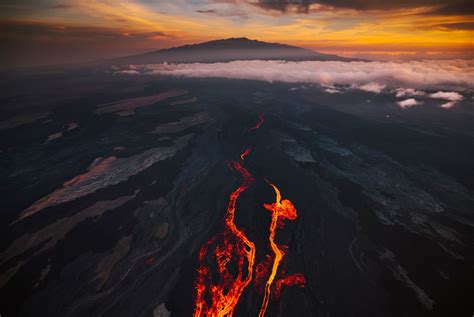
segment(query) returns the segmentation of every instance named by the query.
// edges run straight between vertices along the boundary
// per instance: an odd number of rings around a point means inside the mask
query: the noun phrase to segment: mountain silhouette
[[[175,63],[184,63],[199,62],[203,63],[226,62],[238,60],[273,60],[296,61],[355,61],[360,59],[347,58],[335,55],[316,52],[308,49],[279,43],[270,43],[256,40],[252,40],[244,37],[245,38],[233,38],[217,40],[191,45],[187,45],[154,51],[132,56],[125,57],[115,60],[120,62],[137,64],[150,63],[160,63],[164,62]]]

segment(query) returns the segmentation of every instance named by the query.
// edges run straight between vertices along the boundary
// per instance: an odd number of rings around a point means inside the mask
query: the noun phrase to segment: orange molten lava
[[[150,258],[149,256],[145,263],[149,265],[151,265],[155,263],[156,262],[156,258],[154,256],[150,256]]]
[[[194,316],[232,316],[234,310],[243,291],[251,281],[252,277],[255,255],[255,246],[242,231],[237,228],[234,222],[234,218],[236,207],[236,202],[240,194],[243,192],[253,183],[254,179],[250,173],[244,168],[240,162],[235,161],[230,163],[230,167],[238,171],[242,175],[243,180],[240,186],[231,193],[226,214],[224,231],[219,235],[222,239],[221,243],[216,246],[214,252],[214,257],[216,262],[218,274],[218,280],[215,284],[212,275],[211,268],[205,265],[205,257],[209,248],[215,241],[217,236],[211,239],[201,248],[199,256],[200,266],[198,270],[196,281],[196,301],[195,305]],[[236,274],[231,274],[228,267],[231,263],[235,265]],[[248,264],[245,268],[245,262]],[[209,299],[210,303],[205,300]]]
[[[255,126],[249,129],[249,131],[255,130],[260,128],[264,121],[264,115],[263,113],[259,115],[259,120]]]
[[[274,184],[270,183],[276,194],[276,199],[274,203],[268,204],[264,204],[264,207],[268,210],[272,212],[272,219],[270,227],[269,243],[274,254],[274,259],[269,278],[267,280],[265,287],[264,299],[259,313],[259,317],[263,317],[266,311],[271,292],[271,287],[275,278],[281,260],[285,254],[283,250],[280,249],[275,242],[275,235],[279,218],[292,220],[296,219],[297,215],[296,209],[290,200],[285,199],[281,201],[281,194],[278,188]]]
[[[225,225],[222,231],[208,240],[201,248],[199,254],[199,264],[195,284],[196,292],[194,316],[232,316],[236,306],[244,290],[252,280],[256,249],[254,243],[248,239],[244,232],[236,227],[234,220],[236,209],[236,203],[241,193],[248,189],[255,180],[248,170],[244,168],[243,163],[246,156],[252,151],[248,146],[240,155],[241,162],[233,161],[228,166],[239,172],[243,179],[239,187],[232,192],[229,199],[225,220]],[[278,271],[282,259],[285,255],[288,246],[278,246],[275,242],[276,227],[283,226],[283,219],[294,220],[297,216],[297,212],[291,201],[286,199],[282,200],[280,191],[276,186],[267,181],[276,193],[276,199],[274,203],[264,204],[264,208],[271,211],[272,220],[270,226],[269,243],[274,255],[273,262],[271,255],[267,254],[264,261],[256,266],[254,284],[259,294],[264,293],[264,300],[258,316],[264,316],[271,296],[278,298],[283,285],[297,285],[304,288],[305,279],[301,273],[286,277],[284,267]],[[260,114],[258,123],[248,131],[259,129],[264,121],[264,115]],[[209,265],[208,254],[212,258],[214,266]]]
[[[277,281],[276,280],[274,292],[275,297],[279,297],[281,292],[281,289],[283,285],[289,286],[296,285],[302,288],[303,287],[305,286],[305,282],[306,282],[305,278],[301,273],[297,273],[297,274],[287,276]]]
[[[243,161],[248,154],[250,154],[251,150],[251,148],[247,147],[244,151],[240,156],[241,160]]]

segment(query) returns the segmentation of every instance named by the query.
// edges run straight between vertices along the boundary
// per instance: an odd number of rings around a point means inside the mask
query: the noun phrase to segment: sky
[[[2,66],[23,66],[80,62],[122,56],[170,47],[223,38],[242,37],[301,46],[321,52],[377,60],[449,59],[474,57],[474,6],[470,0],[191,0],[61,0],[3,0],[0,5],[0,40],[2,44],[0,59]]]

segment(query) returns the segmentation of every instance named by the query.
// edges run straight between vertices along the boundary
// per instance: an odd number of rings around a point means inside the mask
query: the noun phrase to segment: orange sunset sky
[[[297,45],[322,52],[377,60],[398,59],[445,58],[473,58],[474,6],[470,0],[351,0],[285,0],[281,1],[257,0],[128,0],[103,1],[91,0],[55,0],[19,1],[4,0],[0,6],[0,35],[3,47],[0,54],[2,65],[36,65],[87,61],[96,59],[128,55],[162,48],[223,38],[240,37]]]

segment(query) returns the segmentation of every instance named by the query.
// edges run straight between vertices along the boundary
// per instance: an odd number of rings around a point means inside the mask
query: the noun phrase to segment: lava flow
[[[281,261],[286,252],[282,251],[275,242],[275,236],[277,227],[279,220],[284,219],[293,220],[297,218],[297,211],[291,201],[286,199],[282,200],[280,191],[273,183],[269,183],[275,192],[276,196],[275,202],[270,204],[263,204],[264,208],[272,212],[272,220],[270,226],[269,243],[274,254],[274,258],[270,275],[266,281],[263,302],[259,313],[259,317],[264,317],[268,304],[271,292],[271,288],[278,270]]]
[[[245,157],[250,154],[252,148],[248,147],[240,154],[241,161],[231,161],[228,167],[241,173],[242,179],[240,186],[231,193],[225,217],[225,225],[222,231],[208,240],[201,248],[199,254],[199,265],[195,282],[196,294],[195,301],[194,316],[232,316],[236,306],[244,290],[253,279],[256,248],[242,230],[238,229],[234,222],[237,200],[242,192],[248,189],[254,181],[253,175],[242,165]],[[259,313],[260,317],[264,316],[271,296],[278,297],[283,285],[289,286],[296,284],[303,288],[305,281],[304,276],[300,274],[286,276],[284,269],[279,269],[280,263],[286,252],[287,246],[278,246],[275,242],[275,236],[278,225],[283,223],[283,219],[294,220],[297,216],[297,212],[291,201],[286,199],[281,200],[281,194],[277,187],[267,181],[276,193],[276,199],[274,203],[262,205],[271,212],[272,219],[270,227],[269,242],[274,255],[272,263],[272,256],[267,254],[264,262],[258,264],[255,269],[255,278],[253,282],[259,291],[264,287],[264,299]],[[258,123],[248,131],[259,129],[264,121],[264,115],[260,114]],[[208,254],[213,255],[214,266],[208,265]],[[209,252],[212,246],[213,252]]]
[[[248,154],[250,154],[251,150],[251,148],[247,147],[249,148],[246,148],[242,154],[240,156],[241,160],[243,161]]]
[[[264,115],[263,113],[259,115],[259,120],[254,127],[250,128],[249,131],[255,130],[260,128],[264,121]]]
[[[227,209],[225,221],[225,227],[222,233],[210,239],[201,249],[199,255],[200,266],[197,273],[196,284],[196,298],[194,316],[232,316],[234,310],[244,289],[248,286],[252,279],[253,270],[255,255],[255,246],[242,231],[237,228],[234,222],[234,218],[236,207],[236,202],[240,194],[243,192],[253,183],[254,179],[250,173],[246,170],[240,162],[235,161],[230,163],[230,167],[238,171],[242,175],[243,180],[240,186],[231,193]],[[218,274],[218,283],[214,284],[212,269],[204,264],[206,254],[210,246],[215,242],[217,237],[221,237],[221,243],[215,247],[214,253]],[[227,267],[231,260],[235,261],[237,265],[236,270],[237,274],[232,275]],[[210,304],[205,300],[210,299]]]

